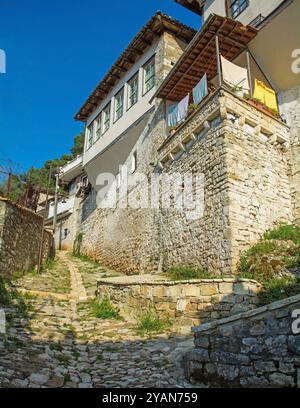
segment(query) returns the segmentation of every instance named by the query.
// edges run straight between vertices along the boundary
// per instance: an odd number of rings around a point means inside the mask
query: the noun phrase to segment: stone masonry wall
[[[159,244],[156,238],[157,212],[151,209],[117,209],[95,209],[91,211],[84,211],[84,220],[81,226],[81,231],[83,235],[82,252],[100,260],[103,264],[129,274],[134,273],[153,272],[160,268]],[[134,149],[137,153],[138,172],[148,175],[153,171],[153,165],[158,159],[158,148],[163,142],[165,135],[164,107],[162,102],[157,101],[153,112]],[[172,68],[172,64],[178,59],[186,46],[184,42],[177,39],[166,31],[160,39],[156,54],[156,78],[158,86]],[[131,154],[123,165],[127,165],[129,170],[131,163]]]
[[[149,125],[141,136],[135,147],[138,153],[138,172],[149,176],[158,171],[154,164],[161,161],[163,168],[159,173],[166,175],[191,173],[204,176],[204,214],[191,220],[187,211],[178,209],[174,205],[166,209],[122,209],[96,210],[82,223],[83,243],[83,251],[99,260],[106,265],[126,273],[160,272],[168,267],[179,264],[197,266],[212,272],[230,274],[235,271],[241,252],[256,242],[265,231],[281,223],[293,223],[293,209],[289,175],[289,128],[274,118],[259,111],[244,101],[224,90],[219,90],[209,98],[180,126],[172,137],[164,138],[165,125],[162,104],[158,104],[150,120]],[[126,163],[130,169],[131,155]],[[173,196],[169,200],[174,203]]]
[[[280,110],[291,130],[291,143],[289,151],[290,167],[290,176],[293,205],[295,223],[300,225],[300,86],[280,93],[279,96]]]
[[[230,93],[220,90],[213,96],[179,128],[173,136],[166,141],[160,150],[160,157],[165,166],[163,172],[167,174],[191,172],[204,175],[204,213],[200,219],[188,220],[186,211],[167,211],[162,214],[160,223],[162,230],[163,250],[167,257],[166,262],[168,266],[179,264],[199,265],[211,272],[218,271],[231,274],[235,270],[242,251],[248,248],[260,238],[263,233],[281,223],[293,223],[293,217],[287,149],[289,141],[289,128],[283,124],[246,103]],[[204,124],[208,125],[205,131]]]
[[[0,199],[0,274],[10,277],[14,272],[23,271],[27,271],[33,268],[38,262],[39,247],[42,228],[42,217],[29,210],[16,205],[4,199]],[[49,231],[45,231],[43,246],[43,260],[47,260],[51,245],[52,235]]]
[[[112,303],[123,312],[137,318],[150,307],[154,309],[161,318],[165,319],[169,319],[179,327],[188,327],[189,332],[191,326],[199,325],[201,323],[235,314],[243,311],[255,308],[258,302],[257,293],[260,291],[261,287],[257,282],[249,280],[236,280],[228,278],[211,280],[171,281],[157,281],[134,276],[131,280],[127,278],[126,282],[120,278],[114,278],[99,280],[97,283],[97,296],[100,298],[109,297]]]
[[[294,310],[300,310],[300,294],[292,298],[285,299],[254,310],[209,323],[193,328],[194,335],[195,349],[186,356],[186,376],[193,382],[205,383],[211,386],[234,387],[300,387],[300,335],[292,331],[292,325],[296,318],[291,316]]]

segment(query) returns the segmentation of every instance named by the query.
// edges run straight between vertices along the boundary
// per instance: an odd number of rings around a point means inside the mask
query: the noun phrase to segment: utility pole
[[[55,239],[56,230],[57,224],[57,218],[58,200],[59,182],[60,168],[59,168],[56,174],[55,195],[54,207],[53,222],[53,231],[54,241]]]
[[[43,218],[41,235],[39,251],[38,264],[37,273],[40,274],[41,270],[42,263],[43,249],[44,234],[45,220],[48,214],[47,213],[47,208],[49,195],[49,191],[51,182],[52,170],[51,166],[50,166],[48,178],[47,188],[46,199],[46,209]]]

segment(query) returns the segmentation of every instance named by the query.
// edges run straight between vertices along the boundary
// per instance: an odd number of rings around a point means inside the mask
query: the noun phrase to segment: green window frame
[[[144,94],[146,94],[148,92],[153,88],[154,88],[156,79],[155,66],[155,57],[153,57],[149,62],[145,64],[144,69]]]
[[[102,117],[101,113],[100,113],[95,120],[96,126],[95,132],[96,136],[97,141],[101,136],[102,132]]]
[[[138,74],[136,74],[128,83],[128,110],[138,102]]]
[[[114,114],[115,122],[116,122],[123,116],[124,110],[124,87],[115,97],[115,116]]]
[[[106,133],[109,130],[110,126],[110,117],[111,107],[110,102],[103,111],[103,115],[102,122],[103,130],[102,134]]]
[[[88,150],[93,144],[94,138],[94,121],[88,126],[87,130],[88,128],[88,142],[87,146]]]

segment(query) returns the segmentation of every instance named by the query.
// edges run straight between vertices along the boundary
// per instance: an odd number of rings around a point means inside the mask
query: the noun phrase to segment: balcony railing
[[[57,215],[59,215],[68,211],[70,211],[71,212],[74,208],[75,200],[75,196],[68,198],[62,200],[58,202],[57,209]],[[49,209],[48,218],[52,218],[54,215],[54,202],[52,202],[49,207]]]

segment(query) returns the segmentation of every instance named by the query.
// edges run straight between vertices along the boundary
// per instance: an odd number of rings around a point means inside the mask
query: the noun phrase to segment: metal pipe
[[[222,85],[222,74],[220,58],[219,38],[217,34],[215,38],[216,45],[216,49],[217,65],[218,77],[219,87],[223,86]]]
[[[253,95],[253,89],[252,76],[251,69],[250,54],[248,48],[246,52],[247,62],[247,67],[248,75],[250,90],[250,97],[254,96]]]

